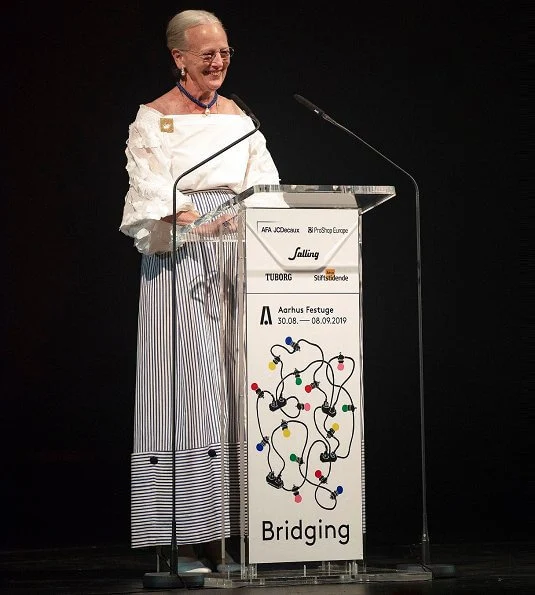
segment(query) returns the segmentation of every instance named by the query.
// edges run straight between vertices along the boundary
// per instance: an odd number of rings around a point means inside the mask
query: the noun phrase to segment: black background
[[[408,177],[353,138],[294,102],[293,93],[302,94],[415,177],[420,190],[427,495],[431,542],[524,540],[530,538],[525,465],[529,448],[518,359],[518,229],[520,190],[518,65],[525,17],[513,2],[408,1],[400,3],[380,1],[361,3],[155,2],[18,3],[3,20],[5,119],[3,249],[6,338],[2,422],[4,466],[1,540],[4,547],[129,542],[129,458],[132,445],[138,287],[140,255],[118,230],[128,183],[124,152],[128,127],[140,104],[156,98],[172,86],[164,34],[167,19],[183,8],[207,8],[223,19],[236,54],[221,92],[238,94],[258,116],[283,183],[394,185],[397,196],[364,216],[364,353],[367,533],[371,543],[418,543],[422,535],[422,510],[416,256],[415,189]]]

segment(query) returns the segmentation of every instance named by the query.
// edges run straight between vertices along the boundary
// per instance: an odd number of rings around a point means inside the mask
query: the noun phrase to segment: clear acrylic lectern
[[[279,185],[253,187],[176,233],[177,247],[188,241],[209,242],[218,245],[221,324],[220,328],[221,370],[232,368],[232,374],[221,373],[221,477],[223,498],[239,503],[239,571],[205,576],[204,587],[231,588],[239,586],[429,580],[430,572],[372,571],[366,564],[364,413],[362,338],[363,330],[361,258],[362,254],[362,215],[396,195],[393,186],[325,186]],[[223,527],[230,514],[228,500],[221,503],[222,552],[229,543]]]

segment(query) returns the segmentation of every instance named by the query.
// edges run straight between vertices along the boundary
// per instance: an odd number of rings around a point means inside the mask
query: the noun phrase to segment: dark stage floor
[[[482,543],[481,544],[433,545],[431,549],[431,562],[437,568],[443,565],[457,572],[454,578],[436,578],[409,581],[383,580],[361,583],[325,583],[316,585],[299,583],[235,586],[231,588],[205,587],[203,591],[223,593],[240,591],[243,595],[254,593],[271,594],[366,595],[371,594],[407,595],[430,593],[434,595],[456,593],[471,594],[535,594],[535,566],[534,543]],[[0,564],[2,575],[0,593],[27,594],[70,594],[74,595],[185,592],[188,588],[162,589],[145,588],[143,583],[144,574],[156,572],[156,560],[153,552],[133,550],[126,546],[95,546],[88,547],[2,551]],[[400,565],[418,562],[419,553],[406,546],[384,548],[369,548],[366,574],[382,577],[392,571],[394,580]]]

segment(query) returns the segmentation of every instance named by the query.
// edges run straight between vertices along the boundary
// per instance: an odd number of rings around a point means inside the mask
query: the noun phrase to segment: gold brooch
[[[171,133],[174,132],[174,126],[173,119],[171,118],[160,118],[160,128],[161,132]]]

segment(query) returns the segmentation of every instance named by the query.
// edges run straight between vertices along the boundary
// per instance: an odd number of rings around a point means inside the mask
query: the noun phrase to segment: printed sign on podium
[[[363,559],[361,456],[361,390],[359,236],[360,215],[356,209],[310,209],[248,209],[245,214],[246,228],[247,396],[247,460],[249,559],[250,563],[314,560]]]

